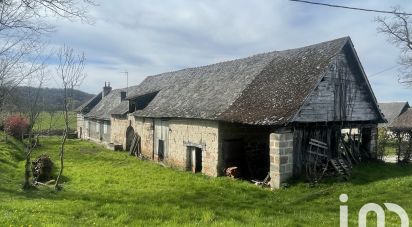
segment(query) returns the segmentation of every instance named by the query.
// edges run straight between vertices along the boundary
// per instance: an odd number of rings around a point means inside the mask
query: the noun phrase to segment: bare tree
[[[0,3],[0,33],[9,30],[28,31],[28,30],[36,32],[46,32],[51,31],[52,27],[45,19],[48,17],[56,17],[65,18],[73,21],[74,20],[79,19],[85,22],[91,22],[91,19],[88,14],[88,10],[91,5],[96,5],[93,0],[2,0]]]
[[[12,94],[15,87],[21,84],[21,82],[39,69],[35,68],[27,68],[26,62],[29,62],[36,58],[41,53],[38,49],[42,35],[54,31],[54,27],[48,19],[50,17],[67,19],[71,21],[78,20],[88,23],[93,22],[88,13],[89,7],[96,5],[92,0],[0,0],[0,112],[5,100]]]
[[[3,111],[3,107],[7,99],[13,92],[16,87],[22,84],[25,80],[38,72],[43,68],[43,64],[39,62],[44,60],[40,57],[41,50],[44,46],[41,42],[37,40],[37,37],[29,37],[31,38],[26,38],[13,48],[2,52],[0,55],[0,111]],[[37,53],[37,56],[34,54]]]
[[[399,63],[401,67],[399,78],[399,82],[404,84],[408,86],[412,86],[412,22],[412,18],[398,7],[394,7],[392,16],[388,17],[379,16],[375,19],[378,24],[378,32],[382,33],[388,36],[388,40],[393,44],[400,49]]]
[[[65,126],[61,142],[60,151],[60,169],[55,185],[56,190],[59,190],[61,188],[59,184],[61,175],[62,175],[64,166],[64,151],[68,133],[69,131],[69,112],[70,108],[73,98],[73,90],[81,84],[86,76],[85,72],[84,74],[85,58],[84,53],[78,54],[71,48],[66,46],[62,46],[58,52],[58,61],[59,63],[56,69],[57,77],[59,78],[63,92],[63,110]]]
[[[44,68],[34,75],[30,76],[27,80],[28,84],[38,83],[37,87],[30,87],[29,91],[27,95],[27,102],[23,103],[25,111],[24,112],[27,117],[29,121],[28,132],[28,136],[27,141],[25,145],[25,163],[24,180],[23,189],[26,190],[31,188],[30,178],[31,174],[31,155],[33,151],[37,145],[38,137],[34,135],[33,130],[34,125],[35,125],[42,110],[42,106],[40,103],[41,89],[44,83],[45,77]]]

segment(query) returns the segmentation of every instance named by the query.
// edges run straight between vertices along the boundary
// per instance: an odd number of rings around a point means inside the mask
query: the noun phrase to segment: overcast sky
[[[95,20],[93,25],[63,21],[56,22],[57,32],[50,35],[50,43],[57,46],[65,44],[85,53],[87,60],[87,78],[79,89],[92,93],[99,92],[105,81],[110,81],[113,88],[126,87],[125,69],[129,72],[129,85],[136,85],[149,75],[249,56],[258,53],[299,47],[346,36],[351,37],[361,61],[379,101],[404,100],[411,101],[412,90],[399,85],[397,81],[397,64],[398,52],[397,48],[388,43],[385,36],[377,33],[374,18],[380,14],[303,4],[284,0],[261,0],[257,1],[243,0],[141,0],[137,1],[127,0],[97,0],[98,6],[92,8],[91,13]],[[391,6],[398,5],[405,11],[412,12],[412,4],[402,0],[339,1],[330,0],[321,2],[344,4],[350,6],[386,10],[390,10]],[[389,68],[393,68],[379,74],[375,74]]]

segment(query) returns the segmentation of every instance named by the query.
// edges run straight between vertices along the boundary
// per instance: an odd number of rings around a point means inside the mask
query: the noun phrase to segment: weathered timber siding
[[[77,132],[78,138],[84,138],[85,136],[84,137],[85,129],[85,123],[83,114],[78,113],[76,116],[77,122]]]
[[[378,114],[374,106],[373,99],[367,88],[366,82],[363,78],[361,70],[357,65],[355,57],[353,53],[343,49],[343,51],[332,60],[326,71],[322,80],[315,89],[313,93],[308,97],[308,101],[303,105],[295,120],[297,122],[315,122],[338,121],[374,121],[378,120]],[[342,92],[338,91],[342,88]]]
[[[108,143],[110,143],[111,139],[111,135],[110,137],[111,131],[111,126],[110,121],[96,120],[92,119],[88,119],[89,123],[89,130],[88,128],[89,134],[88,139]],[[106,130],[104,130],[104,125],[106,125]]]
[[[112,142],[111,141],[111,122],[109,121],[103,121],[101,125],[101,129],[102,141],[108,143]],[[106,127],[106,130],[103,129]]]
[[[96,124],[98,124],[98,122],[94,120],[90,120],[89,118],[89,139],[96,140],[100,141],[100,132],[96,130]]]

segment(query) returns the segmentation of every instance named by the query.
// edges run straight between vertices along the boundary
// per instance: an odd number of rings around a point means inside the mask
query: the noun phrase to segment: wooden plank
[[[323,149],[328,149],[328,147],[321,145],[311,142],[309,142],[309,144]]]
[[[328,156],[324,154],[319,153],[308,150],[307,152],[311,154],[323,157],[328,158]]]
[[[327,143],[314,139],[311,139],[310,138],[311,142],[317,143],[321,145],[327,146]]]

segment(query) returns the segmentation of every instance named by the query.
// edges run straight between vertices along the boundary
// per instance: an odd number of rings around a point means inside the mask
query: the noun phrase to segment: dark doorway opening
[[[79,138],[82,138],[82,127],[80,127],[79,134]]]
[[[236,139],[224,140],[222,150],[225,175],[226,174],[226,170],[235,168],[238,175],[237,177],[250,180],[263,180],[267,175],[269,171],[269,148],[267,144],[262,142],[256,141],[247,140],[242,138],[243,139]]]
[[[135,131],[134,131],[133,127],[129,126],[126,131],[126,151],[129,151],[133,140],[134,138]]]
[[[188,146],[187,149],[187,170],[195,173],[202,172],[202,149],[198,147],[190,146]]]

